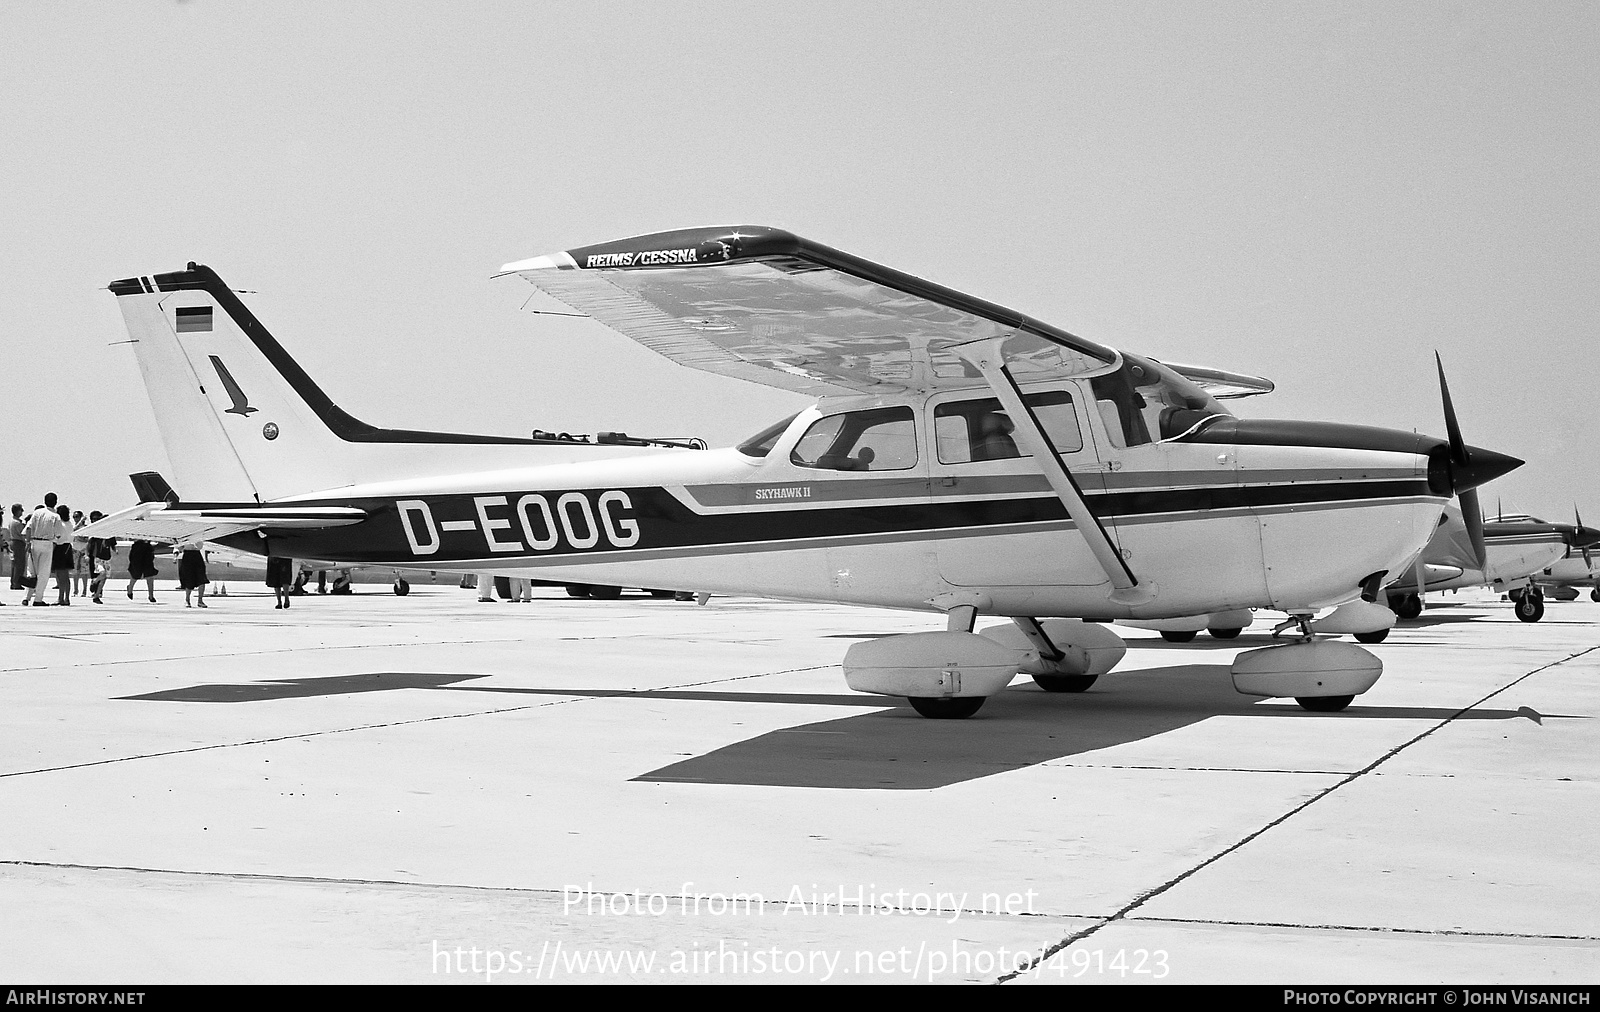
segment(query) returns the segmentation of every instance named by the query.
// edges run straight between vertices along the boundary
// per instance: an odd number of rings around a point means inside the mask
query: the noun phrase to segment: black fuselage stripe
[[[510,505],[493,507],[493,519],[510,521],[496,532],[496,542],[520,544],[517,555],[539,559],[600,559],[613,551],[722,546],[735,550],[740,544],[918,533],[936,539],[945,531],[1045,523],[1066,524],[1071,522],[1060,500],[1048,497],[1004,498],[973,502],[928,502],[774,510],[757,509],[704,516],[690,509],[664,487],[626,488],[629,506],[614,515],[637,524],[639,536],[626,546],[611,546],[603,536],[590,548],[572,548],[563,536],[549,551],[531,552],[525,541],[522,518],[514,509],[522,493],[495,494]],[[367,511],[366,522],[322,530],[275,530],[263,524],[273,543],[264,547],[254,533],[238,537],[242,549],[299,557],[341,559],[358,562],[441,564],[485,555],[486,537],[478,527],[478,507],[472,494],[419,495],[410,502],[424,502],[438,530],[438,548],[419,555],[405,536],[408,529],[421,544],[431,537],[414,519],[403,519],[394,500],[369,498],[294,503],[298,506],[347,506]],[[1425,480],[1406,482],[1371,482],[1334,486],[1272,486],[1090,494],[1085,497],[1096,514],[1110,522],[1174,514],[1202,519],[1210,513],[1250,509],[1335,508],[1356,503],[1429,497]],[[533,493],[555,504],[562,490],[546,490]],[[598,518],[598,490],[583,490]],[[537,509],[528,514],[539,524]],[[534,537],[546,535],[541,525]]]

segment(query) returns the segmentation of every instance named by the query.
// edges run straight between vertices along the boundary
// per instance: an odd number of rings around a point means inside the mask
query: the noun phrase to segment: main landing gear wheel
[[[590,596],[591,588],[587,585],[576,584],[578,585],[566,585],[565,590],[568,596],[574,598],[586,598]]]
[[[1379,643],[1384,641],[1387,637],[1389,633],[1389,629],[1375,630],[1377,631],[1353,634],[1356,641],[1362,643]],[[1338,697],[1324,697],[1327,698],[1340,698]]]
[[[605,600],[615,600],[620,598],[622,591],[622,587],[608,586],[591,586],[589,589],[589,595],[591,599]]]
[[[1196,630],[1173,631],[1169,630],[1163,630],[1159,633],[1163,639],[1169,642],[1178,643],[1190,642],[1196,638],[1197,634]]]
[[[1545,608],[1542,596],[1525,592],[1517,598],[1515,605],[1515,612],[1518,619],[1525,622],[1537,622],[1543,617]]]
[[[970,717],[980,709],[985,701],[986,697],[950,697],[946,698],[926,697],[908,697],[908,700],[917,713],[926,718],[937,719],[962,719]]]
[[[1344,710],[1354,699],[1354,695],[1342,695],[1338,696],[1304,697],[1296,697],[1296,701],[1303,709],[1313,712],[1338,712]]]
[[[409,583],[403,579],[396,579],[393,585],[393,593],[397,596],[405,596],[409,593],[410,587]]]
[[[1243,632],[1242,628],[1212,628],[1207,630],[1211,637],[1220,640],[1230,640],[1238,637]]]
[[[1098,675],[1046,675],[1036,674],[1031,676],[1033,680],[1040,688],[1050,692],[1083,692],[1087,690],[1096,682]]]
[[[1592,600],[1596,602],[1600,602],[1600,587],[1595,589],[1592,589],[1590,595]]]
[[[1414,619],[1420,616],[1423,610],[1423,605],[1420,595],[1412,593],[1403,595],[1393,602],[1392,607],[1399,619],[1406,620]]]

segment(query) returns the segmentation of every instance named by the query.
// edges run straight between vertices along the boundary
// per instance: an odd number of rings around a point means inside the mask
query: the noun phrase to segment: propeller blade
[[[1442,365],[1442,359],[1436,351],[1436,359],[1449,446],[1452,485],[1457,494],[1476,488],[1521,466],[1525,461],[1508,455],[1465,444],[1450,394]]]
[[[1442,358],[1436,350],[1436,363],[1440,384],[1443,407],[1452,463],[1462,467],[1470,464],[1470,457],[1462,437],[1458,420],[1450,394],[1442,364]]]
[[[1483,526],[1483,519],[1477,491],[1473,488],[1459,493],[1459,500],[1463,518],[1480,572],[1487,574],[1487,554]]]
[[[1587,568],[1592,571],[1593,565],[1590,549],[1592,542],[1592,533],[1583,526],[1578,507],[1575,503],[1574,512],[1576,526],[1575,535],[1583,559]]]

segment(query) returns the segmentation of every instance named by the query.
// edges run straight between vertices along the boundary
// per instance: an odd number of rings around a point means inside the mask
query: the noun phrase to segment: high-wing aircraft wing
[[[517,273],[551,296],[682,365],[814,396],[920,391],[982,384],[980,373],[948,349],[955,345],[1004,337],[1007,364],[1020,382],[1051,379],[1101,369],[1117,361],[1115,351],[1008,309],[771,228],[746,226],[684,230],[643,236],[507,264],[498,276]]]
[[[289,530],[321,529],[358,523],[368,516],[364,510],[352,507],[331,507],[265,506],[254,504],[220,504],[188,505],[163,502],[146,502],[101,519],[74,532],[74,538],[124,538],[163,542],[210,540],[254,529]]]

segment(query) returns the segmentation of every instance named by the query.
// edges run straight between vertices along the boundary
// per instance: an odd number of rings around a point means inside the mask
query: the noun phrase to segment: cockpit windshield
[[[1120,439],[1125,447],[1180,437],[1210,418],[1230,414],[1220,403],[1196,384],[1160,363],[1124,352],[1123,367],[1115,372],[1090,380],[1099,410],[1114,443]]]
[[[749,456],[761,458],[766,457],[779,439],[798,415],[797,412],[762,430],[738,445],[737,450]]]

